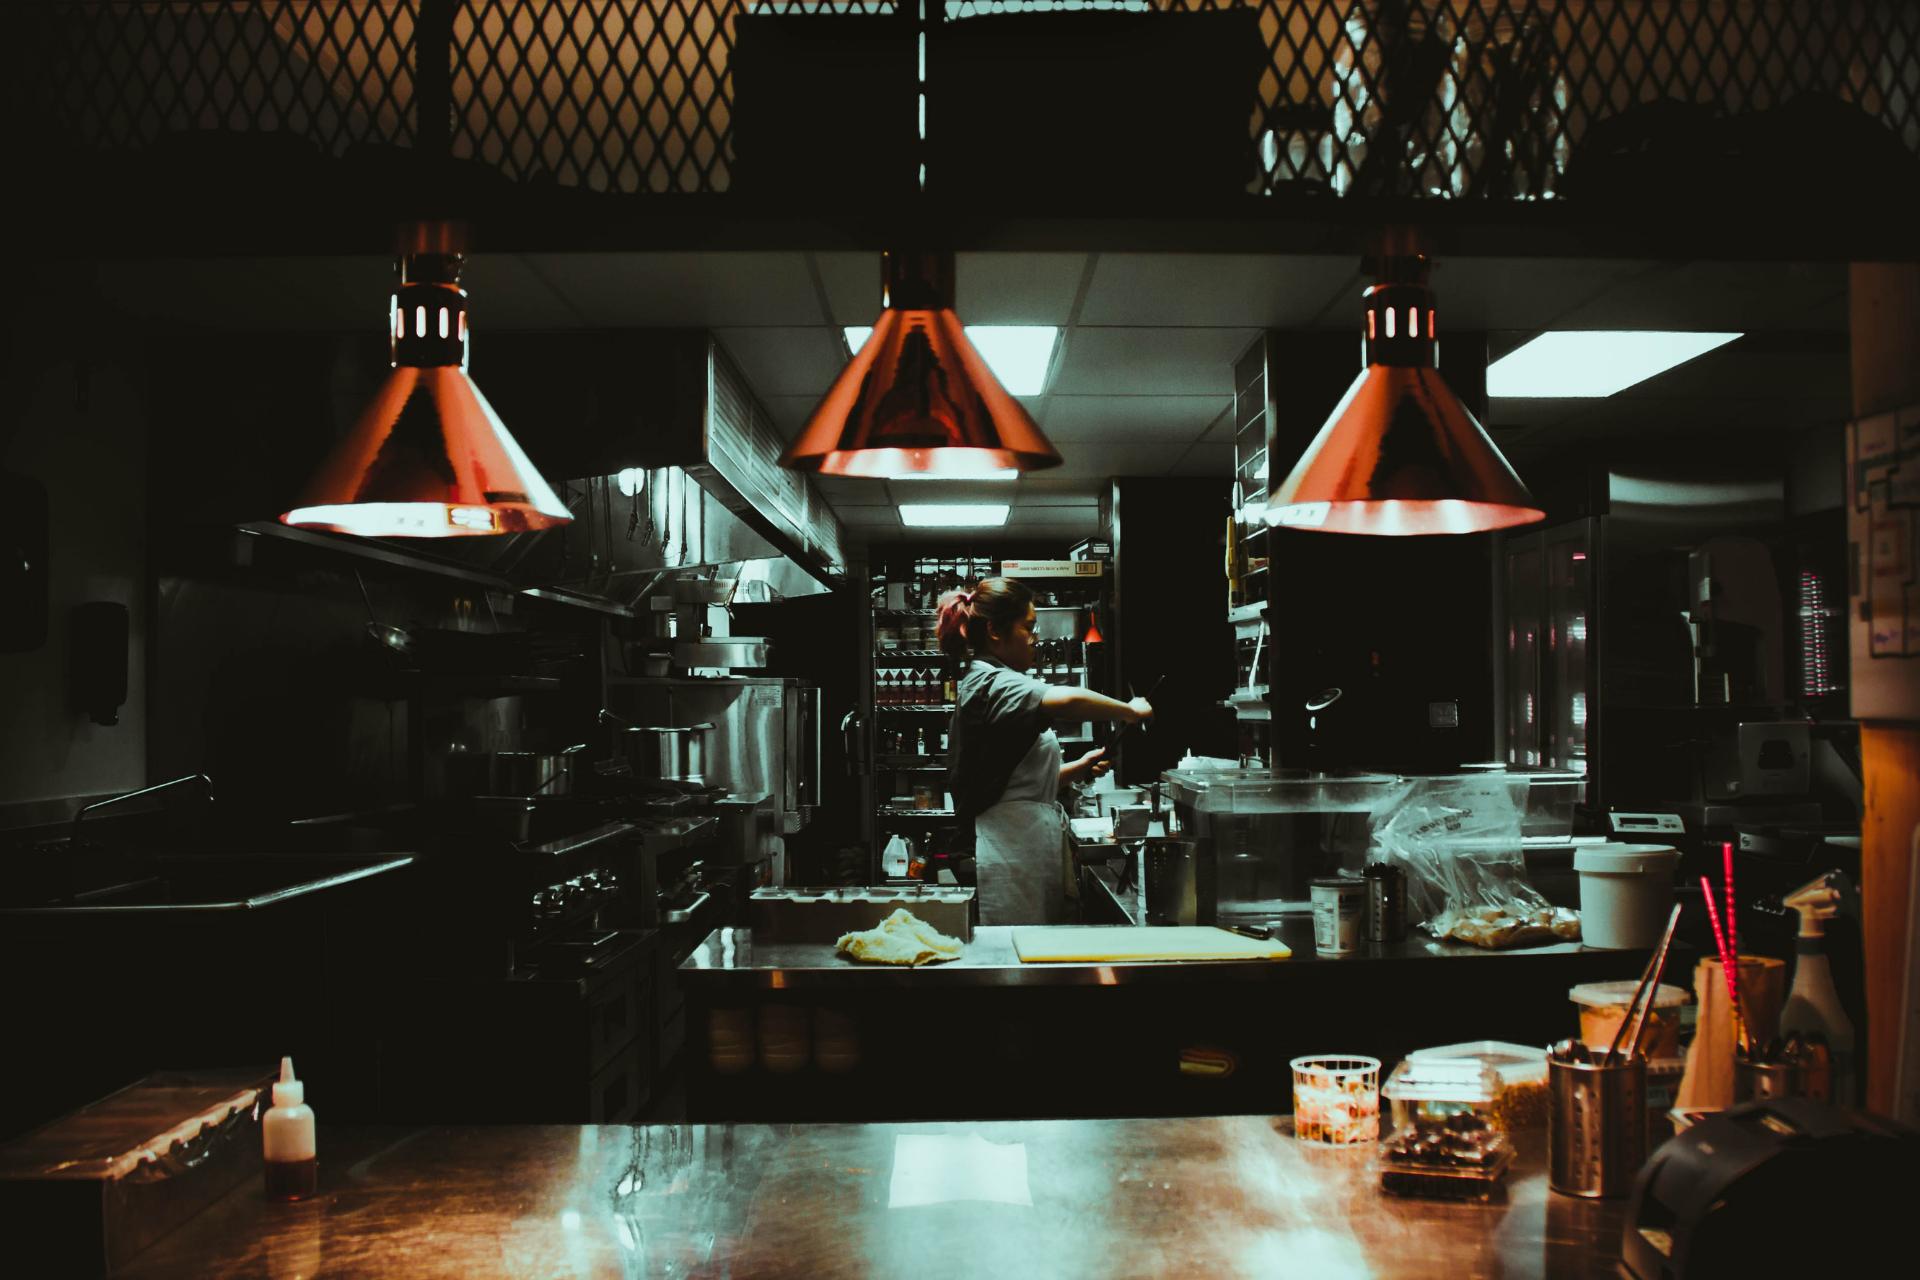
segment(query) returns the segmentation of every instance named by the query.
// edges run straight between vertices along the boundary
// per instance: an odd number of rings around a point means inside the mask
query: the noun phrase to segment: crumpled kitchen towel
[[[872,929],[844,934],[837,942],[837,951],[859,961],[912,966],[958,958],[964,949],[959,940],[946,936],[904,908],[898,908]]]

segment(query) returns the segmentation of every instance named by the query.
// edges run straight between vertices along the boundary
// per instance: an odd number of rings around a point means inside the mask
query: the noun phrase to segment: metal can
[[[1323,877],[1311,881],[1311,902],[1316,952],[1321,955],[1348,955],[1358,951],[1366,890],[1365,882],[1357,878],[1341,877]]]
[[[1366,936],[1371,943],[1394,943],[1404,941],[1407,933],[1406,873],[1399,867],[1388,863],[1376,862],[1367,865],[1363,872],[1367,889]]]

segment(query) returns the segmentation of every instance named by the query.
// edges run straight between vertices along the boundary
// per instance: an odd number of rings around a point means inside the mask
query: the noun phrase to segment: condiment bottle
[[[272,1105],[262,1118],[262,1129],[266,1194],[270,1200],[296,1201],[312,1197],[317,1192],[317,1155],[314,1111],[304,1103],[304,1085],[294,1076],[291,1058],[283,1056],[279,1080],[272,1085]]]
[[[1834,988],[1823,924],[1839,913],[1842,895],[1828,874],[1786,895],[1784,905],[1800,914],[1793,982],[1778,1024],[1782,1035],[1796,1036],[1811,1046],[1824,1046],[1824,1054],[1816,1050],[1813,1056],[1827,1058],[1827,1078],[1814,1083],[1813,1095],[1846,1106],[1853,1106],[1855,1032]]]

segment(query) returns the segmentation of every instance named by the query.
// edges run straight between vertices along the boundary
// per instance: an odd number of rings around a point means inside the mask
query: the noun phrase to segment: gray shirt
[[[950,759],[956,799],[962,819],[969,819],[1002,800],[1023,800],[1053,803],[1058,795],[1060,756],[1057,738],[1040,704],[1048,686],[1040,680],[1015,671],[992,659],[974,658],[962,676],[950,733]]]

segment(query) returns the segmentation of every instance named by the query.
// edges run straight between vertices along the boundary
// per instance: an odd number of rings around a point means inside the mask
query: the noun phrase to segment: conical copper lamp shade
[[[1266,515],[1269,524],[1334,532],[1394,536],[1476,533],[1544,520],[1544,513],[1480,424],[1439,375],[1434,296],[1426,286],[1424,259],[1392,268],[1397,277],[1365,291],[1364,368],[1293,469],[1271,492]]]
[[[780,461],[785,468],[824,474],[878,478],[986,478],[1058,465],[1062,460],[1018,400],[1003,388],[967,337],[952,307],[953,255],[891,252],[883,256],[883,310],[863,348],[850,361]]]
[[[440,537],[497,534],[538,529],[569,522],[569,511],[535,469],[466,372],[468,347],[465,292],[458,287],[459,255],[417,252],[403,257],[391,315],[392,371],[342,442],[323,465],[298,506],[279,516],[284,524],[368,536]]]

